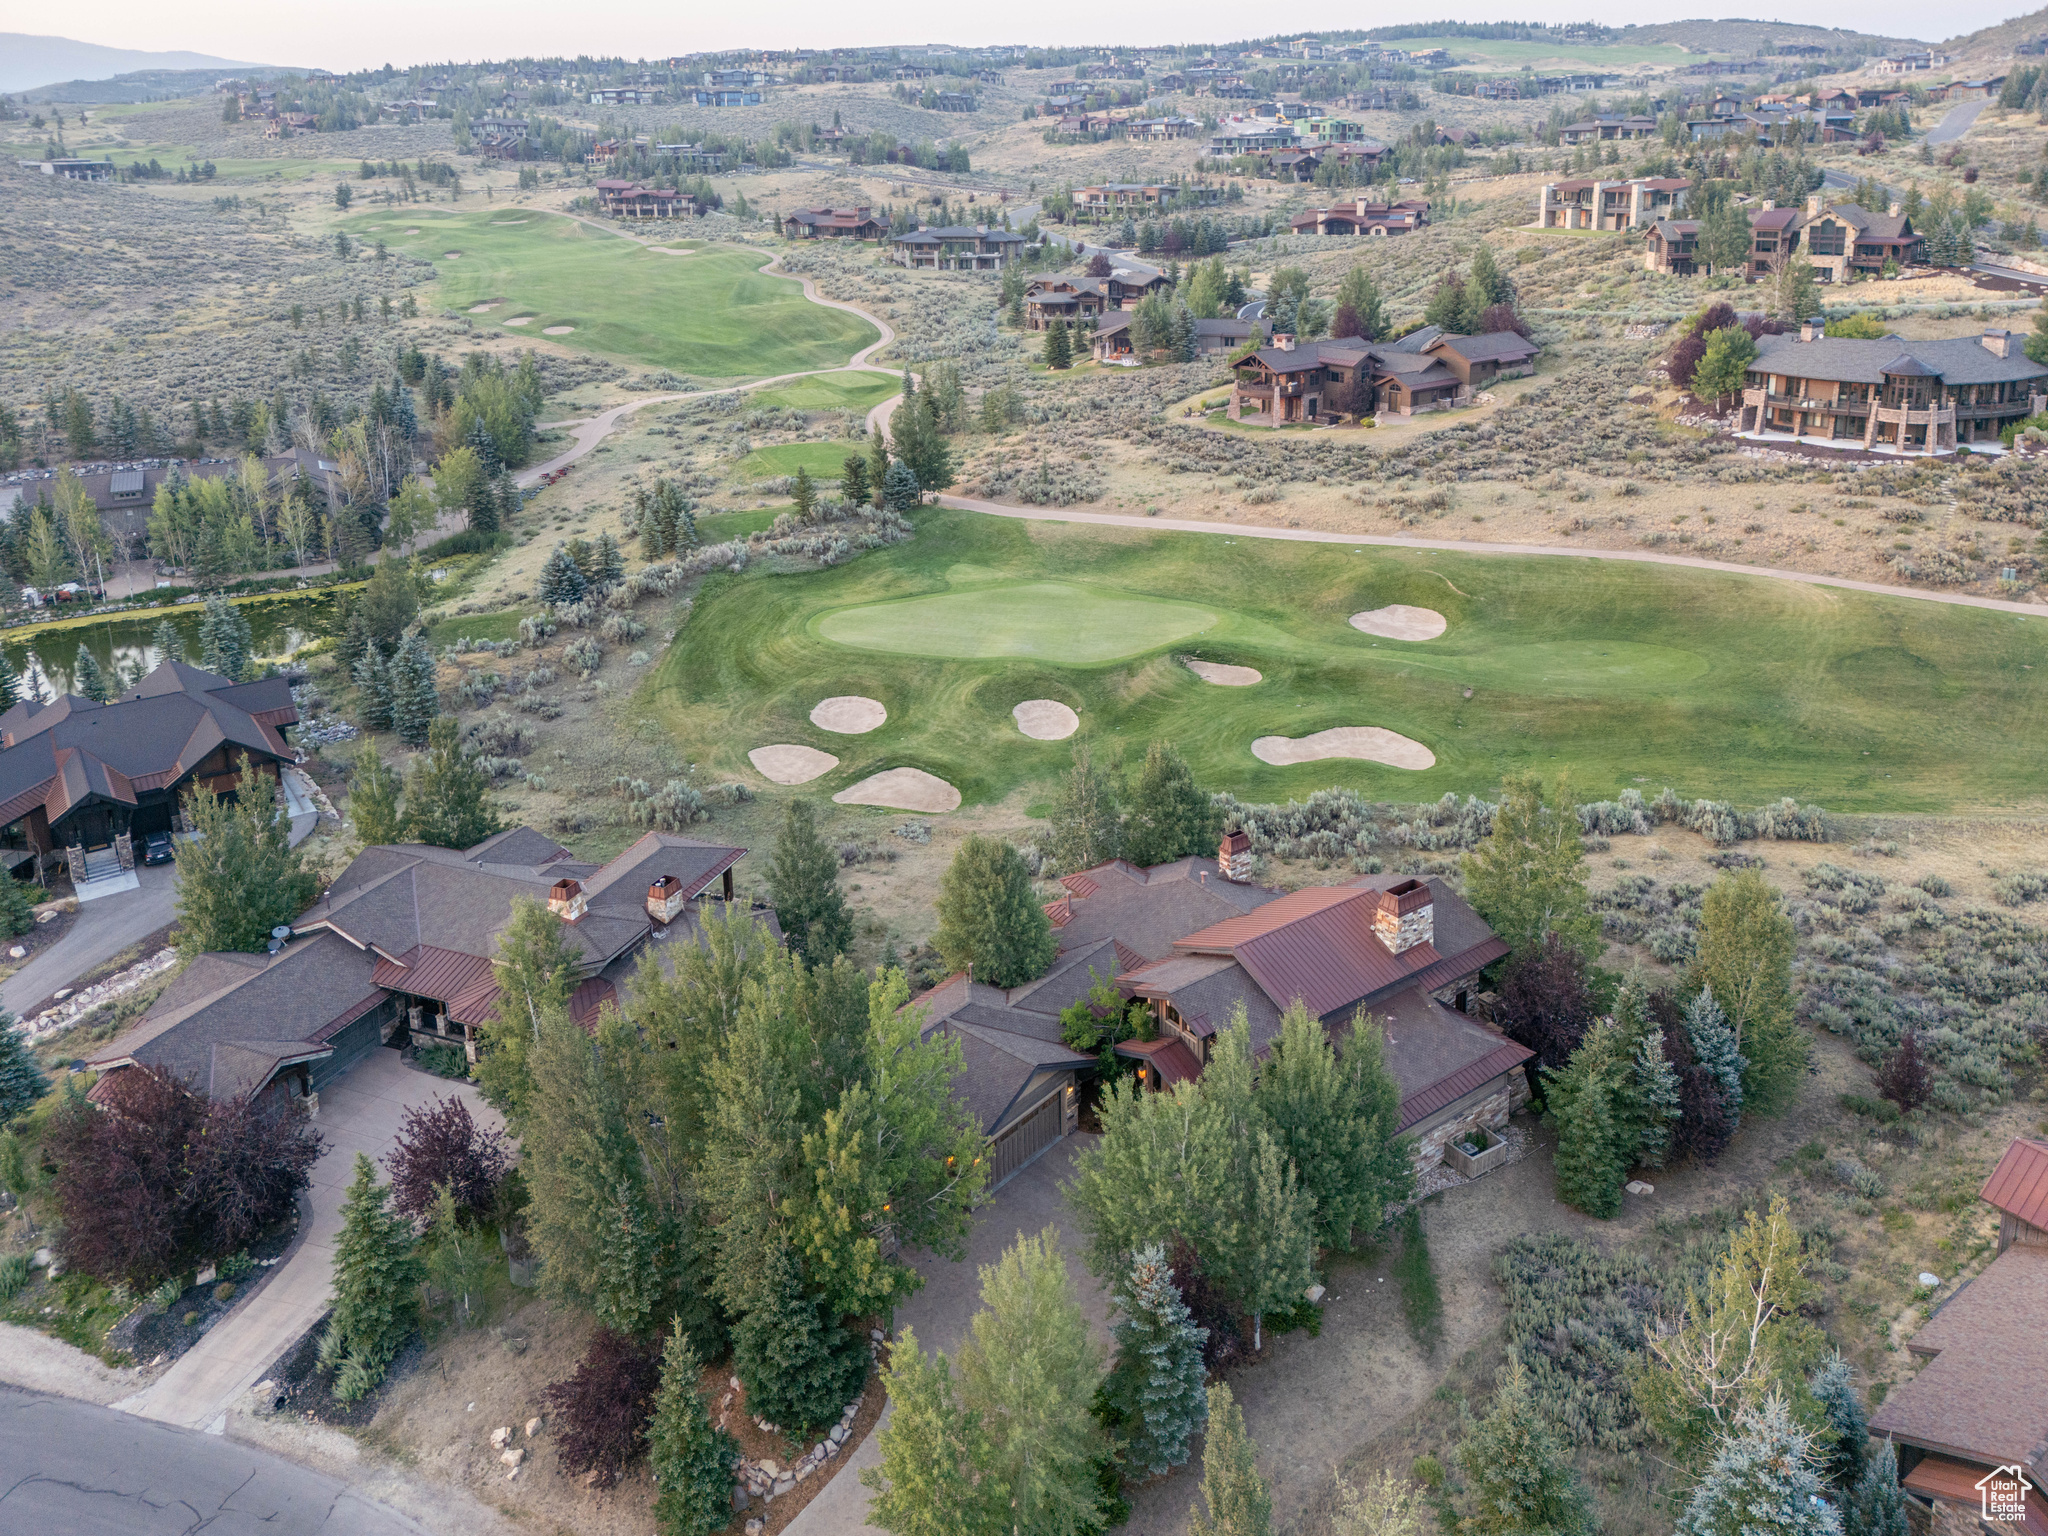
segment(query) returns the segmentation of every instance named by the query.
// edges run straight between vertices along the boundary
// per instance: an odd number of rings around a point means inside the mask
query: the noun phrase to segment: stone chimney
[[[1902,203],[1895,200],[1888,204],[1888,215],[1893,218],[1897,218],[1902,216]]]
[[[549,891],[548,906],[550,911],[565,922],[574,924],[587,912],[587,900],[580,882],[572,878],[564,878],[554,883]]]
[[[1805,206],[1807,217],[1819,217],[1825,210],[1824,193],[1816,192],[1807,197]]]
[[[1433,943],[1433,897],[1431,889],[1425,881],[1410,879],[1382,892],[1374,915],[1374,932],[1390,952],[1397,955],[1418,944]]]
[[[2012,356],[2014,337],[2011,331],[1999,328],[1987,328],[1980,339],[1983,346],[1995,355],[2003,358]]]
[[[1225,880],[1241,883],[1251,879],[1251,839],[1243,830],[1224,833],[1221,840],[1217,857],[1219,871]]]
[[[1817,316],[1802,321],[1799,332],[1800,341],[1809,342],[1822,338],[1824,334],[1824,324]]]
[[[1296,342],[1294,333],[1276,332],[1272,338],[1272,343],[1275,348],[1284,352],[1292,352],[1295,348]]]
[[[687,904],[682,883],[672,875],[664,875],[650,885],[646,901],[647,912],[654,921],[666,925],[674,920]]]
[[[1761,211],[1766,212],[1776,211],[1777,206],[1776,200],[1771,199],[1765,199],[1761,205]]]

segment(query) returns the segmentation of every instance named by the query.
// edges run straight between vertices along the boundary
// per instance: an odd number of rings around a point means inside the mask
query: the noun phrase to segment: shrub
[[[572,1377],[547,1387],[544,1400],[557,1422],[557,1444],[562,1468],[572,1475],[596,1474],[606,1483],[614,1482],[644,1448],[643,1434],[660,1381],[660,1355],[606,1328],[595,1331]]]
[[[433,1209],[439,1188],[447,1186],[460,1207],[474,1216],[490,1210],[510,1160],[503,1133],[478,1127],[464,1101],[453,1096],[406,1109],[394,1147],[386,1159],[390,1173],[393,1210],[415,1222],[424,1221]]]
[[[10,1301],[26,1287],[31,1270],[30,1255],[23,1253],[0,1256],[0,1303]]]
[[[1918,1031],[1909,1027],[1902,1032],[1897,1045],[1884,1059],[1877,1076],[1878,1092],[1901,1112],[1910,1112],[1927,1102],[1932,1090],[1931,1075],[1919,1049]]]

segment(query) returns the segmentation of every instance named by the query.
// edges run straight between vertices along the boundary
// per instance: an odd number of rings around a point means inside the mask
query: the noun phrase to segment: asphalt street
[[[205,1435],[88,1404],[0,1387],[0,1536],[157,1536],[202,1531],[212,1536],[426,1536],[424,1527],[384,1506],[367,1501],[332,1479],[224,1437]]]

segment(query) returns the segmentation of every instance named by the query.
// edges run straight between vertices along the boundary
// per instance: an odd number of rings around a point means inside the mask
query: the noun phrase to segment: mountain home
[[[1469,403],[1473,390],[1496,378],[1529,372],[1540,349],[1514,331],[1470,337],[1450,335],[1431,325],[1390,343],[1351,338],[1299,342],[1283,333],[1238,365],[1229,408],[1230,419],[1261,425],[1338,424],[1378,413],[1410,415]]]
[[[888,244],[891,260],[901,266],[917,269],[964,271],[999,271],[1021,259],[1025,243],[1023,235],[983,225],[922,228],[890,237]]]
[[[1897,203],[1892,203],[1885,214],[1875,214],[1853,203],[1824,207],[1818,193],[1809,199],[1802,229],[1806,257],[1820,282],[1846,282],[1853,276],[1879,276],[1888,261],[1902,267],[1921,259],[1923,241]]]
[[[1537,228],[1627,230],[1682,213],[1691,182],[1682,178],[1638,178],[1629,180],[1578,179],[1545,184],[1540,193]]]
[[[1389,236],[1411,233],[1428,225],[1430,205],[1426,199],[1411,199],[1393,203],[1378,202],[1363,194],[1351,201],[1319,209],[1311,209],[1291,219],[1291,226],[1296,233],[1312,233],[1320,235],[1352,235]]]

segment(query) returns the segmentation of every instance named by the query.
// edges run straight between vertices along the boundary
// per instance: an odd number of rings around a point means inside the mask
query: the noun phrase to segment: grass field
[[[684,631],[643,685],[641,702],[706,769],[747,777],[746,751],[776,741],[821,746],[843,760],[815,789],[827,795],[882,767],[919,766],[958,785],[969,803],[990,801],[1059,772],[1076,744],[1138,752],[1152,738],[1175,741],[1208,785],[1267,800],[1340,783],[1399,800],[1494,790],[1506,771],[1571,769],[1582,796],[1610,796],[1629,785],[1756,803],[1788,793],[1839,810],[1933,811],[2042,804],[2047,781],[2036,746],[2048,721],[2048,621],[1680,568],[1319,546],[1018,522],[934,509],[918,514],[918,539],[832,571],[712,577]],[[1276,768],[1250,756],[1254,738],[1379,725],[1425,742],[1438,764],[1420,773],[1340,760]],[[1397,602],[1435,608],[1451,622],[1436,642],[1379,641],[1348,627],[1349,614]],[[875,696],[889,708],[888,724],[862,737],[831,736],[808,724],[810,707],[837,693]],[[1011,723],[1011,707],[1029,698],[1056,698],[1079,710],[1083,729],[1071,743],[1030,742]],[[1175,663],[1175,653],[1259,667],[1266,681],[1248,688],[1214,688]]]
[[[796,380],[750,393],[748,399],[750,405],[759,408],[777,408],[810,411],[841,409],[863,413],[897,393],[901,389],[900,379],[894,375],[864,370],[846,370]]]
[[[742,474],[756,478],[793,475],[802,467],[815,479],[837,480],[841,477],[844,461],[849,455],[865,453],[860,444],[835,443],[788,444],[757,449],[739,461],[738,468]]]
[[[864,320],[807,302],[796,282],[760,274],[761,253],[733,248],[706,248],[686,258],[663,256],[585,223],[531,209],[499,208],[462,212],[416,207],[398,212],[378,211],[344,221],[352,235],[434,261],[438,279],[427,301],[461,313],[490,300],[498,307],[473,317],[479,325],[497,326],[510,317],[532,316],[530,324],[505,330],[508,335],[542,336],[549,327],[574,326],[573,333],[545,338],[579,350],[711,379],[740,379],[839,366],[879,334]]]
[[[1404,38],[1395,46],[1412,52],[1444,47],[1460,65],[1480,64],[1514,69],[1566,65],[1614,69],[1648,66],[1676,67],[1700,61],[1702,55],[1690,53],[1676,45],[1577,44],[1451,36]]]

